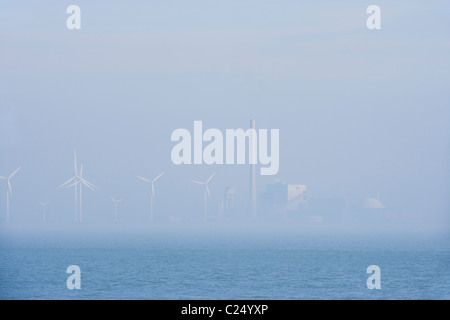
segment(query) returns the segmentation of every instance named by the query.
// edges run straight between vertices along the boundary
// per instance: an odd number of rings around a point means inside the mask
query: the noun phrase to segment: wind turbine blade
[[[11,196],[12,194],[12,189],[9,178],[7,181],[8,182],[8,186],[10,194]]]
[[[116,201],[112,196],[112,194],[110,197],[113,202],[117,202]]]
[[[67,186],[66,187],[66,188],[70,188],[70,187],[78,185],[79,181],[78,180],[73,183]]]
[[[79,180],[83,182],[85,184],[89,185],[91,188],[98,189],[98,187],[94,185],[85,179],[81,177],[79,177]]]
[[[151,181],[155,182],[165,173],[163,172],[161,173]]]
[[[14,172],[9,175],[8,179],[11,179],[21,168],[22,167],[18,167]]]
[[[94,191],[94,187],[93,189],[89,184],[87,184],[82,180],[81,179],[81,184],[84,185],[93,191]]]
[[[0,179],[5,179],[6,180],[8,178],[1,176],[0,175]]]
[[[138,178],[145,182],[151,182],[151,181],[147,179],[140,176],[137,176]]]
[[[206,183],[209,183],[215,174],[215,171],[212,175],[211,173],[211,176],[207,179]]]
[[[152,188],[152,193],[153,199],[155,197],[154,186],[153,181],[151,186]]]
[[[89,185],[83,182],[81,183],[93,191],[94,191],[96,190]]]
[[[205,184],[205,187],[209,197],[210,199],[211,197],[210,191],[207,184]]]
[[[82,179],[83,181],[88,184],[95,189],[98,189],[98,187],[92,183],[83,178]]]
[[[194,180],[191,180],[192,182],[198,184],[202,185],[206,183]]]
[[[78,174],[77,169],[78,171],[77,166],[77,161],[76,152],[76,148],[74,151],[74,169],[76,177]]]
[[[74,180],[75,179],[77,178],[75,177],[73,177],[71,178],[59,186],[57,189],[59,189],[63,187]]]
[[[81,183],[86,186],[90,189],[94,191],[97,187],[93,185],[84,179],[82,178],[80,178]]]

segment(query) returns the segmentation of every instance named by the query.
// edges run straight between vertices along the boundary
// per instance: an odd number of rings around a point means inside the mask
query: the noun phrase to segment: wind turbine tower
[[[193,180],[192,181],[192,182],[197,184],[204,185],[205,189],[204,190],[204,221],[208,220],[207,219],[207,197],[208,195],[210,199],[211,197],[210,191],[208,185],[208,184],[211,180],[215,174],[215,173],[216,172],[212,173],[210,177],[204,182]]]
[[[78,200],[79,202],[79,222],[82,222],[82,187],[83,185],[94,191],[97,187],[92,184],[82,177],[83,166],[81,164],[80,173],[78,176],[77,160],[76,153],[76,149],[74,152],[74,167],[75,175],[69,179],[57,188],[58,189],[65,187],[67,188],[74,187],[75,199],[75,220],[78,221]],[[79,189],[79,199],[78,196],[78,187]]]
[[[74,188],[78,187],[75,185],[78,184],[79,186],[79,200],[80,218],[80,222],[82,222],[82,187],[83,185],[90,189],[90,190],[95,191],[95,186],[86,180],[82,177],[83,165],[81,164],[79,180],[73,184],[76,187]]]
[[[7,177],[0,176],[0,179],[7,180],[8,190],[7,189],[6,202],[6,209],[7,215],[6,219],[8,224],[10,220],[9,206],[10,208],[9,200],[12,195],[12,188],[11,183],[10,181],[13,176],[19,171],[21,167],[19,167]]]
[[[43,207],[43,222],[46,223],[46,207],[49,202],[48,201],[46,202],[39,202],[37,203]]]
[[[150,207],[150,220],[152,223],[154,216],[154,208],[155,192],[154,183],[165,173],[163,172],[162,172],[152,180],[147,179],[140,176],[137,176],[139,179],[147,183],[151,183],[151,188]]]
[[[124,200],[120,199],[116,199],[118,200],[114,199],[111,195],[110,197],[113,202],[113,206],[115,221],[117,222],[118,218],[117,220],[118,203]]]

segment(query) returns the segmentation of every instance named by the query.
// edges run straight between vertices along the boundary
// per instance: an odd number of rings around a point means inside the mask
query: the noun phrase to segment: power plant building
[[[264,196],[265,199],[268,204],[277,206],[281,206],[286,204],[297,199],[303,198],[306,194],[307,189],[306,185],[302,185],[281,183],[277,183],[275,184],[271,184],[267,185],[267,190]]]

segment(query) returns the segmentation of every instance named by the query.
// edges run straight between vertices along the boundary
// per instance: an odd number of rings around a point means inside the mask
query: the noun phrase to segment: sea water
[[[331,230],[314,230],[291,227],[272,229],[268,227],[252,229],[247,228],[196,227],[188,226],[178,227],[153,225],[134,228],[115,226],[111,228],[77,226],[73,228],[47,227],[20,228],[2,227],[0,235],[0,299],[7,299],[450,299],[450,237],[446,234],[410,234],[384,233],[368,234],[364,232],[353,234]],[[69,276],[66,272],[68,265],[78,265],[81,271],[81,289],[69,290],[65,284]],[[366,282],[370,275],[366,271],[369,265],[379,265],[381,273],[381,289],[368,289]]]

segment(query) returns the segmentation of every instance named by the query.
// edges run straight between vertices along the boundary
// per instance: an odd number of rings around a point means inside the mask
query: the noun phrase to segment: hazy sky
[[[11,200],[11,221],[39,221],[41,209],[35,202],[49,200],[48,214],[51,221],[71,221],[73,217],[73,190],[55,188],[73,175],[73,149],[77,149],[84,177],[100,188],[97,192],[85,191],[83,202],[85,221],[111,221],[112,205],[109,195],[124,199],[118,210],[125,220],[140,221],[148,209],[148,187],[136,175],[152,178],[162,171],[167,172],[155,186],[158,214],[185,217],[201,216],[203,190],[189,181],[206,179],[213,171],[218,172],[210,184],[212,195],[211,206],[216,208],[226,186],[236,186],[241,197],[247,199],[249,166],[206,165],[176,166],[170,161],[171,132],[178,128],[193,129],[193,120],[202,120],[204,128],[246,128],[254,118],[259,128],[280,128],[280,170],[277,176],[257,177],[258,194],[276,178],[289,183],[306,184],[312,197],[347,196],[355,206],[365,197],[379,195],[385,206],[406,210],[412,216],[440,223],[449,212],[450,113],[450,4],[446,1],[375,1],[382,9],[382,30],[368,30],[366,8],[373,2],[341,1],[302,2],[298,1],[129,1],[118,4],[107,1],[40,1],[17,1],[0,4],[0,175],[5,176],[21,165],[23,169],[12,179],[14,196]],[[66,29],[66,9],[71,3],[81,6],[81,30]],[[0,221],[5,222],[6,183],[0,180]]]

